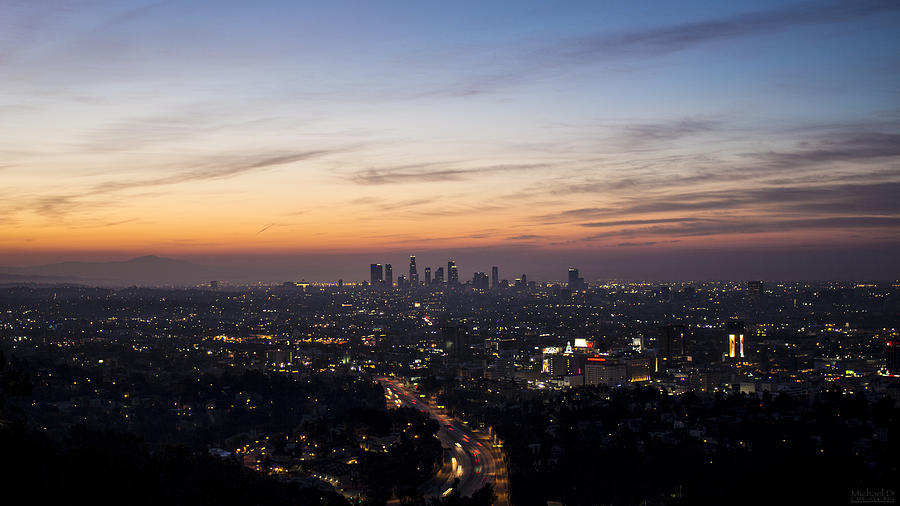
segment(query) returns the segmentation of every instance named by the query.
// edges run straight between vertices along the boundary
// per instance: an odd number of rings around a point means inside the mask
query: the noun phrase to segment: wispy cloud
[[[791,184],[834,183],[857,181],[881,181],[888,182],[900,180],[900,135],[887,132],[846,131],[838,133],[829,132],[806,136],[795,143],[793,149],[748,152],[733,156],[718,156],[708,153],[644,159],[638,157],[623,164],[609,167],[604,175],[589,174],[581,177],[558,178],[535,187],[535,190],[552,195],[591,194],[639,194],[644,198],[648,191],[673,193],[704,185],[727,184],[741,190],[730,195],[722,194],[719,198],[731,199],[742,196],[744,191],[770,185],[786,186]],[[685,208],[676,202],[674,207],[688,209],[705,208],[703,204],[693,203]],[[564,216],[546,216],[545,219],[564,219]]]
[[[420,216],[430,216],[434,217],[445,216],[452,216],[501,211],[507,209],[505,206],[486,204],[484,205],[458,205],[442,206],[437,209],[419,210],[414,213]]]
[[[417,168],[412,166],[405,166],[401,168],[369,169],[358,171],[350,175],[350,179],[358,184],[367,185],[408,184],[412,183],[457,181],[495,173],[526,171],[548,168],[548,164],[505,164],[471,168],[457,168],[435,169],[428,168],[432,164],[426,164]]]
[[[616,35],[601,34],[579,40],[571,50],[561,52],[563,57],[573,58],[604,57],[621,54],[664,54],[682,50],[695,45],[727,39],[767,34],[795,26],[844,22],[861,17],[900,10],[900,4],[888,1],[863,0],[851,2],[813,2],[763,11],[752,12],[702,21],[655,28]]]
[[[546,224],[576,221],[604,216],[608,216],[617,212],[617,209],[610,207],[594,207],[590,208],[583,208],[573,209],[537,216],[534,219]]]
[[[113,227],[131,223],[135,223],[139,222],[138,218],[129,218],[131,219],[116,220],[112,221],[100,220],[82,222],[82,225],[70,226],[70,228],[77,229],[98,228]]]
[[[326,150],[289,153],[225,156],[219,156],[202,162],[200,167],[159,178],[112,181],[102,183],[92,188],[91,193],[106,193],[137,188],[170,185],[191,182],[229,178],[256,170],[279,166],[320,157],[334,152]]]
[[[311,159],[327,155],[333,151],[322,150],[290,153],[272,153],[246,154],[230,156],[222,155],[195,162],[193,168],[162,177],[141,179],[129,179],[113,180],[100,183],[79,192],[51,195],[40,195],[21,199],[6,210],[9,212],[30,211],[42,216],[54,218],[62,218],[73,213],[86,210],[94,211],[99,208],[112,206],[120,201],[114,194],[126,191],[187,183],[229,178],[255,171]]]
[[[625,242],[617,243],[616,246],[621,247],[626,247],[647,246],[661,244],[668,244],[682,242],[679,240],[668,240],[666,241],[655,241],[633,242]]]
[[[646,219],[626,220],[580,223],[579,226],[586,227],[600,228],[620,226],[653,224],[672,223],[686,223],[698,221],[698,218],[667,218],[663,219]]]
[[[722,127],[723,123],[719,121],[689,118],[675,121],[654,123],[640,123],[625,125],[622,129],[623,136],[629,143],[642,143],[677,140],[688,136],[710,132]]]
[[[776,220],[743,217],[720,219],[707,219],[673,225],[658,225],[605,232],[584,237],[585,242],[618,237],[664,236],[669,237],[694,237],[739,234],[754,234],[800,230],[862,229],[883,228],[895,228],[900,226],[900,217],[866,216],[838,216],[834,217]]]
[[[825,164],[835,162],[862,161],[900,156],[900,134],[877,132],[846,132],[838,135],[832,134],[826,137],[810,142],[804,142],[799,145],[797,150],[778,152],[751,153],[744,156],[758,159],[778,169]]]
[[[264,232],[276,225],[276,223],[270,223],[261,228],[259,231],[257,231],[255,235],[259,235]]]
[[[535,75],[577,65],[588,65],[600,62],[614,62],[626,58],[649,57],[666,55],[694,47],[726,40],[764,35],[787,30],[793,27],[848,22],[856,19],[900,10],[900,3],[875,0],[812,2],[761,11],[743,13],[700,21],[670,25],[619,33],[602,32],[562,41],[543,47],[531,49],[510,57],[511,61],[524,62],[496,71],[473,76],[453,84],[440,93],[452,96],[476,96],[487,91],[527,81]]]
[[[434,199],[416,199],[412,200],[408,200],[396,202],[381,203],[377,205],[377,208],[386,211],[394,211],[412,208],[427,204],[434,203]]]

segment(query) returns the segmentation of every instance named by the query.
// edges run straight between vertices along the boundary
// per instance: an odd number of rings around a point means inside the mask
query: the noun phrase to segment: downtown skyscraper
[[[418,285],[419,283],[418,273],[417,272],[416,259],[415,255],[410,255],[409,268],[409,280],[412,285]]]
[[[381,286],[383,278],[382,264],[378,263],[376,264],[370,264],[370,284],[373,286]]]
[[[448,278],[448,284],[454,286],[459,284],[459,280],[458,271],[455,261],[451,260],[447,264],[448,274],[447,272]]]

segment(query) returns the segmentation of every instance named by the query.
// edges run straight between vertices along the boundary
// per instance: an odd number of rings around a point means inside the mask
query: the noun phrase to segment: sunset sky
[[[257,262],[270,256],[299,272],[308,257],[305,278],[367,277],[367,259],[392,262],[399,274],[409,251],[444,263],[449,256],[484,258],[461,266],[461,278],[504,261],[518,269],[559,270],[576,261],[588,277],[642,274],[604,269],[603,264],[627,265],[627,258],[669,265],[659,276],[680,277],[674,258],[711,257],[709,276],[745,275],[729,269],[727,252],[758,252],[773,263],[772,275],[787,275],[800,250],[840,265],[848,259],[883,263],[872,275],[897,276],[897,264],[883,261],[900,245],[900,2],[605,2],[454,2],[0,1],[0,265],[21,266],[69,260],[118,260],[149,254],[210,262]]]

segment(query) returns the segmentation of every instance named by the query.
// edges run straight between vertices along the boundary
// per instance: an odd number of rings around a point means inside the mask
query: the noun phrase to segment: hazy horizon
[[[719,249],[680,251],[644,251],[638,252],[606,251],[593,253],[548,251],[530,255],[508,250],[492,250],[416,251],[419,277],[424,279],[424,267],[447,269],[447,261],[451,259],[458,264],[461,282],[467,282],[477,270],[489,274],[492,266],[499,266],[500,279],[514,280],[524,274],[531,280],[542,282],[566,281],[568,267],[575,267],[586,280],[645,280],[649,281],[710,280],[857,281],[889,281],[898,279],[895,260],[897,245],[879,249],[861,250],[854,248],[823,254],[812,247],[797,247],[789,252],[767,252],[760,249]],[[408,252],[384,252],[320,255],[194,255],[174,256],[149,254],[163,258],[178,260],[210,268],[220,280],[246,283],[291,281],[332,282],[342,279],[347,283],[368,280],[370,263],[392,263],[394,278],[408,275]],[[59,262],[39,261],[16,265],[0,262],[0,275],[7,268],[19,268],[36,275],[27,268],[69,262],[124,262],[135,259],[139,255],[110,253],[102,255],[89,254],[67,258]],[[162,284],[170,284],[171,273],[149,270],[142,273],[143,280],[158,275]],[[208,280],[199,273],[189,285]]]

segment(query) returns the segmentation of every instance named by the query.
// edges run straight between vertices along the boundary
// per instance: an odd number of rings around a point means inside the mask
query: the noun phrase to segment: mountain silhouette
[[[225,267],[209,266],[152,255],[147,255],[123,261],[99,262],[77,262],[73,261],[26,267],[0,267],[0,282],[33,282],[74,283],[105,286],[190,286],[216,279],[244,278],[247,274]]]

